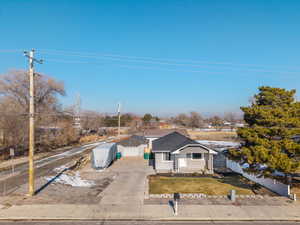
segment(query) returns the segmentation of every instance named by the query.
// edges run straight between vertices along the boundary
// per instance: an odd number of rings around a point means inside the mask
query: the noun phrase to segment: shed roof
[[[135,147],[143,144],[147,144],[148,142],[148,140],[144,137],[136,135],[134,135],[132,136],[127,139],[123,140],[119,142],[117,142],[117,145],[121,145],[123,146],[130,147],[134,146]]]

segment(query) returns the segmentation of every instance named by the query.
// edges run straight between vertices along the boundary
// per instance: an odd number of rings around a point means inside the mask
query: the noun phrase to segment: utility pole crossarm
[[[39,60],[33,57],[33,54],[32,55],[31,57],[31,53],[33,53],[36,51],[33,49],[29,52],[28,51],[24,51],[24,56],[28,58],[30,59],[28,60],[32,59],[32,63],[35,62],[40,63],[38,64],[43,64],[44,60],[42,59]]]

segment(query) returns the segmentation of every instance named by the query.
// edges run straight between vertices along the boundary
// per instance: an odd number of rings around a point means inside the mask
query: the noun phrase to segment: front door
[[[178,160],[178,164],[179,168],[182,168],[187,166],[186,159],[187,158],[179,158]]]

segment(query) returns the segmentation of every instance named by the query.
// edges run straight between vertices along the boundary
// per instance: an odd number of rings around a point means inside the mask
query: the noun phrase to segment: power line
[[[9,49],[0,49],[0,53],[21,53],[22,51],[23,50]]]
[[[88,58],[104,57],[113,58],[118,58],[119,60],[123,59],[143,61],[143,60],[148,63],[161,63],[165,64],[169,63],[171,65],[180,65],[199,66],[200,63],[201,64],[210,64],[215,65],[230,66],[247,67],[268,68],[275,68],[290,69],[288,70],[295,69],[300,69],[299,67],[295,67],[273,66],[262,65],[248,64],[242,64],[227,62],[204,61],[194,60],[190,60],[182,59],[178,60],[174,59],[158,58],[149,57],[131,56],[127,56],[115,54],[94,53],[84,52],[71,51],[53,50],[48,50],[44,49],[46,50],[40,50],[46,54],[60,55],[65,56],[81,57]]]
[[[225,72],[217,72],[219,71],[214,72],[202,70],[188,70],[172,69],[164,68],[140,66],[128,65],[117,64],[113,64],[113,66],[124,68],[133,69],[137,69],[154,70],[161,71],[180,72],[184,72],[199,73],[206,72],[204,73],[217,74],[222,74]],[[69,64],[78,63],[83,63],[88,64],[93,63],[97,65],[98,64],[102,64],[97,66],[105,66],[105,64],[99,62],[95,62],[77,61],[72,61],[60,60],[56,60],[48,59],[47,62],[51,62],[66,63],[71,63]]]
[[[100,60],[121,61],[133,63],[137,63],[154,64],[168,66],[184,66],[202,68],[217,69],[237,71],[244,72],[258,72],[269,73],[292,74],[296,74],[300,73],[299,71],[279,71],[271,70],[270,71],[271,67],[276,68],[288,69],[289,70],[299,69],[298,67],[268,66],[264,65],[246,64],[242,64],[227,62],[205,61],[193,60],[181,59],[180,61],[175,59],[158,58],[138,56],[130,56],[115,54],[110,54],[96,53],[73,51],[54,50],[48,49],[44,49],[40,51],[45,54],[63,56],[75,57],[95,59]],[[198,73],[202,72],[215,74],[218,73],[225,73],[223,72],[212,72],[204,71],[167,69],[163,68],[144,67],[128,65],[115,65],[119,67],[138,69],[163,70],[161,71],[187,72]],[[50,59],[46,61],[62,63],[85,64],[97,63],[98,62],[84,61],[76,61],[64,60]],[[18,53],[22,50],[12,49],[0,49],[0,53]],[[262,69],[254,69],[248,67],[260,68]]]
[[[159,67],[140,66],[132,65],[113,64],[113,66],[121,67],[125,68],[134,69],[138,69],[153,70],[162,71],[181,72],[200,73],[220,74],[224,74],[226,72],[224,71],[213,71],[215,72],[204,70],[193,70],[175,69],[171,69]],[[214,68],[212,69],[225,70],[237,70],[241,72],[257,72],[270,73],[289,74],[296,74],[300,73],[300,71],[298,72],[292,72],[286,71],[288,72],[278,71],[263,70],[253,69],[246,69],[226,68]],[[101,66],[107,65],[102,62],[98,62],[78,61],[74,61],[50,59],[46,61],[63,63],[78,64],[76,63],[88,64],[101,64]],[[205,68],[211,68],[209,67],[202,67]],[[195,67],[199,67],[197,66],[192,66]],[[104,58],[102,59],[107,59],[105,58]],[[122,61],[120,60],[119,60],[117,61]]]
[[[74,57],[87,58],[99,60],[105,60],[126,62],[133,63],[154,64],[166,66],[185,66],[192,67],[213,69],[218,70],[227,70],[243,72],[257,72],[268,73],[291,74],[296,74],[300,73],[299,71],[280,71],[270,70],[269,66],[250,64],[241,64],[226,62],[199,61],[195,60],[188,60],[184,59],[181,61],[173,59],[157,58],[147,57],[129,56],[114,54],[109,54],[93,53],[73,51],[51,50],[44,49],[40,51],[45,54],[63,56]],[[200,73],[223,74],[224,72],[215,71],[191,70],[182,70],[163,68],[147,67],[132,65],[115,65],[115,66],[132,69],[160,70],[161,71],[183,72]],[[99,62],[84,61],[78,60],[75,61],[65,60],[50,59],[46,61],[62,63],[85,64],[92,64],[90,63],[98,64]],[[10,49],[0,49],[0,53],[18,53],[22,50]],[[295,67],[285,67],[275,66],[278,68],[287,69],[289,70],[300,69]],[[259,69],[248,68],[250,67],[262,68]]]

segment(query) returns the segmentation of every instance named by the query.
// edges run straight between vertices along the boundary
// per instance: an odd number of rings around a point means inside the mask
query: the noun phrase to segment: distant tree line
[[[179,126],[190,128],[203,128],[208,126],[208,125],[221,128],[221,127],[225,126],[224,122],[228,122],[231,124],[233,124],[242,120],[232,113],[228,113],[222,118],[219,116],[213,116],[206,118],[202,117],[200,113],[196,112],[191,112],[187,114],[185,113],[181,113],[176,116],[171,118],[170,121],[174,123]]]

